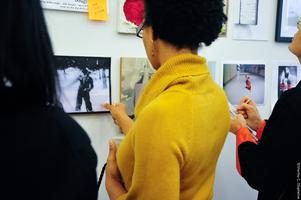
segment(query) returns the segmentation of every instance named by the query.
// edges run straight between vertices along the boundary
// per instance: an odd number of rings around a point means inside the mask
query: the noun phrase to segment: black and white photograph
[[[297,66],[279,66],[278,69],[278,99],[282,93],[296,86],[298,81],[297,70]]]
[[[56,56],[56,64],[60,86],[60,102],[66,113],[81,113],[104,112],[108,111],[101,107],[101,104],[106,103],[111,103],[111,76],[110,72],[111,64],[111,58],[103,57],[89,57],[67,56]]]
[[[120,94],[120,102],[124,103],[126,105],[127,109],[128,115],[132,116],[134,113],[135,106],[142,91],[146,84],[152,76],[154,72],[154,71],[149,62],[146,58],[126,57],[122,57],[120,61],[120,75],[121,79],[120,88],[121,93]]]
[[[254,100],[258,105],[264,105],[265,89],[265,64],[239,64],[223,64],[223,87],[226,94],[229,100],[232,105],[238,105],[239,101],[243,96],[247,96]]]
[[[299,0],[278,0],[277,16],[276,29],[276,38],[275,38],[277,42],[291,42],[294,35],[297,31],[297,24],[301,17],[301,1]]]

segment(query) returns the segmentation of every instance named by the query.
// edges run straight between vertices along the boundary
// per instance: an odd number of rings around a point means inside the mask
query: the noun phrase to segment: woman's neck
[[[164,64],[167,60],[175,56],[182,54],[186,54],[188,53],[197,55],[197,48],[196,50],[192,50],[188,48],[183,48],[179,49],[174,46],[170,44],[165,42],[165,41],[160,40],[158,43],[157,50],[159,61],[160,62],[160,66]]]

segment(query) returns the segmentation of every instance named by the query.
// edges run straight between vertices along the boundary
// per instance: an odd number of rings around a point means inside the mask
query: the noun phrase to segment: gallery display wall
[[[228,19],[226,36],[221,37],[209,47],[204,47],[199,50],[199,55],[206,57],[208,61],[212,61],[216,64],[213,70],[213,78],[223,87],[223,67],[229,65],[236,66],[240,66],[240,76],[232,79],[232,83],[244,81],[245,76],[251,71],[244,65],[264,65],[264,71],[265,75],[262,84],[264,90],[262,103],[258,107],[263,118],[268,118],[277,96],[278,87],[276,81],[278,77],[280,63],[294,65],[296,65],[297,60],[287,49],[288,43],[281,43],[275,42],[276,19],[277,7],[277,0],[265,0],[260,9],[267,10],[258,15],[258,19],[263,18],[267,21],[265,33],[267,37],[262,40],[250,40],[246,39],[242,40],[236,40],[237,33],[234,12],[236,0],[229,0],[228,5]],[[46,18],[55,53],[56,55],[67,56],[111,57],[111,94],[112,102],[119,102],[120,98],[120,57],[146,57],[143,45],[142,40],[134,35],[125,34],[121,34],[117,32],[118,22],[118,15],[117,11],[118,7],[116,0],[109,0],[109,20],[105,22],[92,21],[88,20],[86,13],[82,13],[50,10],[45,10]],[[218,163],[217,169],[214,200],[252,200],[256,199],[257,192],[252,190],[242,178],[238,174],[235,168],[235,137],[231,134],[229,134]],[[112,121],[111,116],[107,113],[93,113],[91,114],[75,114],[71,115],[87,132],[91,139],[92,144],[98,156],[98,165],[97,172],[99,174],[103,164],[105,163],[108,151],[108,143],[109,139],[115,136],[120,136],[119,130]],[[102,184],[99,194],[99,199],[104,200],[109,199]],[[256,77],[251,77],[254,88],[258,82],[256,78],[261,77],[263,72],[259,71]],[[231,70],[235,73],[235,67]]]

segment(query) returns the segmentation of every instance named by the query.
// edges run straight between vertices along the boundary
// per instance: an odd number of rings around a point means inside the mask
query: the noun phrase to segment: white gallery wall
[[[143,46],[142,40],[132,35],[121,34],[117,33],[117,0],[109,0],[109,21],[105,22],[101,22],[89,21],[86,14],[82,13],[67,12],[61,11],[45,10],[46,17],[55,53],[59,55],[88,56],[103,56],[112,58],[111,68],[112,78],[112,98],[113,102],[119,102],[120,86],[120,65],[119,61],[120,57],[145,57],[145,52]],[[269,6],[264,9],[271,10],[265,14],[268,22],[269,37],[268,41],[240,41],[232,39],[233,16],[231,15],[233,7],[232,3],[237,0],[229,0],[228,29],[227,36],[220,38],[211,46],[199,50],[199,54],[206,57],[210,61],[217,61],[216,76],[216,80],[221,84],[222,71],[221,64],[225,61],[263,61],[267,63],[266,70],[266,94],[265,105],[259,108],[263,117],[267,119],[270,114],[271,108],[270,102],[272,65],[274,61],[282,61],[297,62],[296,58],[287,51],[287,43],[274,43],[276,19],[277,0],[266,0]],[[215,200],[252,200],[256,199],[257,192],[252,190],[242,178],[238,174],[235,168],[235,137],[230,133],[222,151],[217,169],[215,191]],[[109,114],[80,114],[71,116],[87,131],[91,139],[92,143],[98,156],[98,174],[105,163],[108,151],[108,141],[111,137],[120,135],[118,128],[114,125]],[[108,200],[103,184],[99,194],[99,200]]]

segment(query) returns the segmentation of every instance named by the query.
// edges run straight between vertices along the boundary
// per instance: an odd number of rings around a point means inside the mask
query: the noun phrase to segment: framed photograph
[[[120,102],[124,103],[127,107],[127,109],[128,115],[133,116],[136,103],[144,87],[153,74],[155,72],[154,71],[149,62],[146,58],[124,57],[122,57],[120,61]]]
[[[229,100],[232,105],[237,105],[240,99],[244,96],[248,96],[252,99],[259,105],[264,105],[265,93],[265,64],[261,63],[239,62],[229,63],[223,64],[223,82],[222,80],[224,90]]]
[[[59,82],[60,84],[60,101],[61,105],[67,113],[82,113],[105,112],[109,112],[100,106],[103,103],[111,103],[111,58],[105,57],[89,57],[67,56],[56,56],[56,64]]]
[[[299,0],[278,0],[277,16],[276,27],[276,33],[275,40],[278,42],[291,42],[294,35],[297,31],[297,23],[301,16],[301,1]]]
[[[142,0],[118,0],[118,16],[117,29],[119,33],[135,34],[136,32],[136,28],[143,22],[144,6],[144,1]]]
[[[43,8],[47,9],[60,10],[68,11],[81,12],[88,12],[88,4],[87,0],[41,0],[41,4]]]

